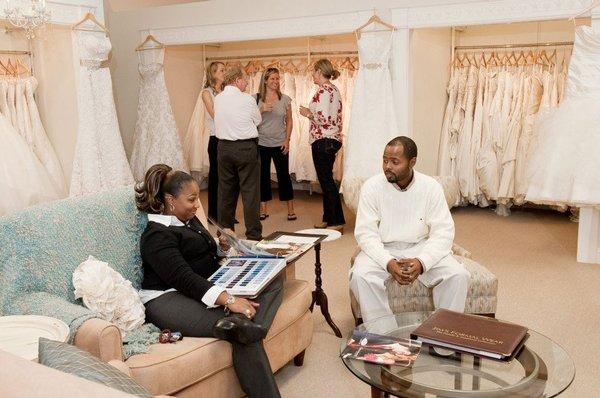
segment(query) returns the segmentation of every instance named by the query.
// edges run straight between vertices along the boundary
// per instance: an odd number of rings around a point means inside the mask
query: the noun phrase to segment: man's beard
[[[388,182],[394,184],[392,183],[397,183],[398,181],[399,180],[397,175],[391,172],[386,172],[384,173]]]

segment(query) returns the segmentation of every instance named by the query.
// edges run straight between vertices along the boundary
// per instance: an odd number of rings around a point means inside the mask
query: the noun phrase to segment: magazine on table
[[[421,342],[414,340],[381,335],[357,330],[355,330],[348,342],[346,347],[341,354],[342,358],[354,359],[384,365],[394,365],[406,367],[412,367],[419,354],[421,346]]]
[[[254,242],[238,238],[232,231],[224,228],[215,221],[209,218],[209,219],[216,228],[219,235],[224,236],[228,243],[234,250],[236,254],[233,256],[246,257],[285,258],[288,263],[294,260],[323,240],[327,235],[316,235],[293,233],[277,231],[266,238],[258,242]]]

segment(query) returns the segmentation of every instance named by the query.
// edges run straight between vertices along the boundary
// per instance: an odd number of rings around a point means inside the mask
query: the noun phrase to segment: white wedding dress
[[[364,32],[358,42],[359,59],[360,65],[354,88],[352,110],[345,145],[342,191],[346,205],[356,212],[361,187],[364,181],[374,175],[382,172],[382,157],[386,144],[393,138],[399,135],[394,108],[394,102],[389,64],[392,46],[392,32]]]
[[[564,102],[557,108],[540,117],[535,128],[537,143],[532,147],[536,148],[528,169],[529,184],[526,199],[531,202],[554,205],[593,206],[600,206],[600,122],[600,33],[594,32],[591,27],[584,26],[576,28],[575,42],[567,76]]]
[[[5,116],[0,114],[0,171],[0,216],[37,204],[55,200],[61,197],[44,166],[37,157],[24,138],[16,130]]]
[[[148,50],[141,57],[139,66],[140,80],[137,121],[136,122],[134,143],[131,158],[131,165],[135,181],[142,181],[147,169],[153,165],[160,163],[167,164],[175,170],[189,171],[188,165],[184,160],[182,146],[172,109],[170,100],[165,81],[162,59],[164,54],[164,49],[158,50]],[[144,57],[151,58],[153,52],[159,52],[154,59],[144,59]]]
[[[79,58],[79,74],[77,87],[78,111],[78,132],[73,164],[70,191],[70,196],[76,196],[104,191],[134,183],[132,173],[125,153],[117,119],[112,87],[111,75],[109,69],[101,64],[107,59],[111,49],[111,44],[109,39],[104,33],[84,31],[73,31],[74,52]]]

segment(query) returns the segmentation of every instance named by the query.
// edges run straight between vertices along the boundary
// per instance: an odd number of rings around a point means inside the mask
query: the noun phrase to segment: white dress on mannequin
[[[135,181],[142,181],[148,168],[155,164],[161,163],[166,164],[176,170],[188,171],[189,170],[184,158],[181,142],[174,117],[169,96],[165,82],[163,66],[164,49],[148,50],[140,55],[140,62],[138,67],[140,75],[140,84],[138,102],[138,110],[133,148],[131,158],[131,165]]]
[[[554,204],[566,204],[574,206],[600,206],[600,200],[600,136],[600,54],[600,33],[595,33],[591,27],[576,27],[575,42],[567,77],[564,102],[556,109],[541,117],[536,126],[538,143],[528,170],[529,182],[526,199],[535,203]]]
[[[360,65],[354,88],[352,110],[345,145],[342,191],[346,205],[356,212],[360,192],[363,182],[372,176],[381,173],[382,156],[386,145],[391,139],[399,135],[394,108],[394,99],[389,64],[391,55],[393,32],[363,32],[357,43],[359,54]]]
[[[132,173],[126,156],[118,124],[113,94],[110,70],[101,64],[107,59],[111,49],[111,44],[109,39],[103,32],[73,31],[74,52],[79,56],[79,74],[77,87],[78,111],[78,134],[73,163],[70,191],[70,196],[77,196],[104,191],[134,183]]]

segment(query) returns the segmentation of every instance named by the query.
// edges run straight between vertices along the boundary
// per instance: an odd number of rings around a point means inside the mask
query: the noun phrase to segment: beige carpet
[[[499,278],[498,318],[522,324],[551,338],[564,347],[574,360],[576,371],[575,381],[561,397],[600,397],[600,381],[597,376],[600,365],[600,296],[599,291],[600,265],[580,264],[576,262],[577,224],[570,222],[566,215],[550,211],[531,210],[515,211],[507,218],[497,216],[491,210],[471,207],[452,210],[456,226],[456,242],[472,252],[474,258],[490,269]],[[334,335],[317,308],[314,315],[314,331],[312,344],[307,351],[304,366],[299,368],[290,363],[275,375],[284,398],[319,397],[370,397],[369,387],[352,375],[339,360],[341,340]],[[345,337],[354,327],[348,299],[348,262],[356,246],[353,235],[354,215],[346,209],[347,224],[345,233],[341,239],[323,245],[322,257],[323,269],[323,287],[328,296],[330,313]],[[285,206],[277,201],[270,202],[269,217],[263,224],[265,235],[276,230],[294,231],[310,227],[321,219],[321,195],[297,192],[296,209],[299,219],[293,222],[287,222]],[[314,281],[314,256],[307,255],[297,263],[296,272],[298,278]],[[238,220],[244,221],[240,209],[238,209]],[[243,223],[238,229],[238,233],[244,232]],[[205,191],[202,202],[206,205]]]

